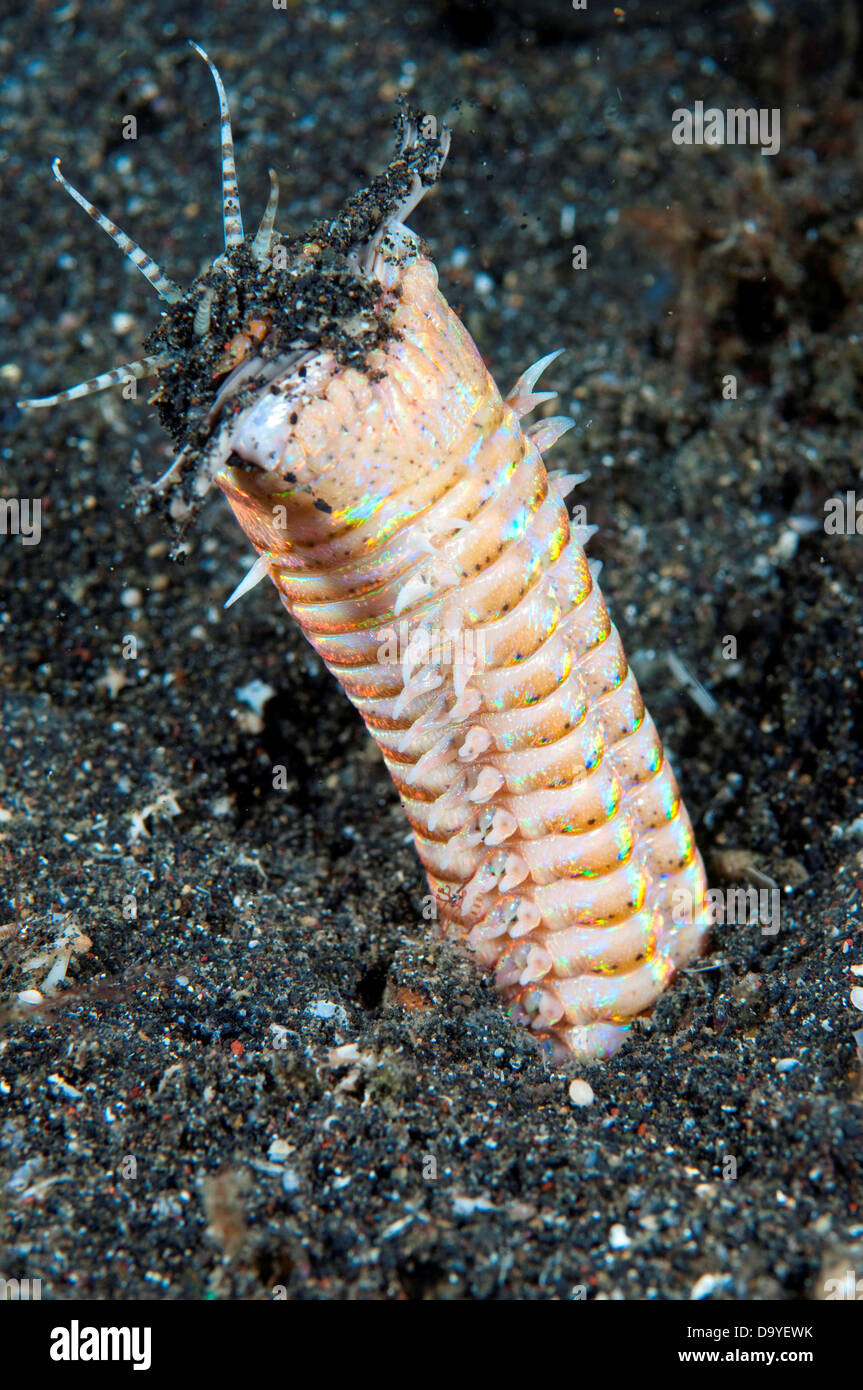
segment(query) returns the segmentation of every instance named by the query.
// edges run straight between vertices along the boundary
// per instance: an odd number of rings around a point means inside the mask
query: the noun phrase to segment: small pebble
[[[594,1100],[594,1093],[589,1083],[582,1079],[575,1079],[570,1084],[568,1093],[571,1101],[574,1105],[582,1107],[591,1105]]]
[[[576,207],[571,204],[564,204],[560,210],[560,232],[563,237],[568,237],[574,232],[576,224]]]
[[[238,687],[235,691],[236,698],[252,709],[254,713],[260,717],[265,706],[276,692],[271,686],[262,681],[256,679],[241,687]]]
[[[346,1022],[347,1016],[343,1008],[335,1003],[326,1000],[319,1000],[307,1005],[305,1012],[321,1020],[330,1020],[336,1017],[339,1021]]]
[[[728,1280],[719,1274],[707,1273],[700,1277],[693,1287],[690,1293],[690,1299],[696,1301],[709,1297],[717,1288],[722,1287]]]

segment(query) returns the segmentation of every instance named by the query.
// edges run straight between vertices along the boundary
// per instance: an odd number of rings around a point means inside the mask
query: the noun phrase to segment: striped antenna
[[[131,362],[54,395],[40,398],[18,400],[17,404],[19,408],[33,408],[52,407],[58,404],[94,394],[131,378],[139,379],[153,375],[159,366],[167,362],[168,358],[162,353]]]
[[[226,93],[218,71],[203,48],[194,41],[189,39],[190,44],[206,63],[210,70],[215,82],[220,106],[223,214],[224,238],[226,251],[240,244],[245,239],[238,192],[230,117]]]
[[[52,164],[53,175],[66,191],[111,238],[123,253],[138,269],[164,300],[173,303],[182,297],[183,290],[161,272],[160,267],[129,237],[109,219],[101,213],[70,184],[60,171],[60,159],[56,157]]]
[[[269,255],[278,206],[279,192],[278,180],[274,169],[269,169],[270,192],[267,204],[259,227],[252,245],[252,256],[258,264],[264,263]]]

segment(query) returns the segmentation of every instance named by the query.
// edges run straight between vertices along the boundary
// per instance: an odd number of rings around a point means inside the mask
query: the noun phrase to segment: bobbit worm
[[[145,342],[146,356],[56,395],[20,402],[24,407],[53,406],[134,378],[153,377],[160,417],[176,444],[176,457],[152,491],[182,533],[214,485],[223,493],[259,557],[229,602],[269,575],[286,608],[341,685],[380,748],[406,812],[445,933],[465,942],[493,978],[511,1016],[529,1027],[554,1058],[606,1059],[620,1047],[633,1018],[651,1007],[680,966],[702,951],[709,925],[703,867],[675,781],[583,548],[593,528],[572,524],[564,500],[580,477],[546,470],[542,456],[573,422],[564,415],[521,423],[554,393],[534,389],[556,352],[536,362],[502,397],[469,334],[440,293],[435,266],[405,220],[444,168],[450,136],[446,126],[403,106],[398,121],[398,152],[383,173],[300,239],[278,234],[276,175],[261,223],[253,236],[243,232],[225,87],[206,53],[193,44],[213,73],[220,105],[224,249],[185,292],[67,181],[55,159],[54,176],[148,279],[165,304],[160,324]]]

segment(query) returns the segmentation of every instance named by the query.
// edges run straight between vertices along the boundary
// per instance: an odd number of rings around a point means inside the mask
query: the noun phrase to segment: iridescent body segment
[[[629,1020],[654,1002],[678,967],[699,951],[704,928],[704,877],[687,813],[582,547],[572,534],[567,509],[511,404],[502,399],[467,332],[438,292],[436,271],[404,228],[389,237],[401,295],[395,306],[396,340],[369,359],[378,380],[320,357],[307,367],[304,385],[289,376],[232,421],[231,449],[256,470],[223,469],[214,478],[259,553],[287,608],[361,714],[381,750],[406,811],[442,919],[491,971],[514,1016],[580,1057],[608,1057],[622,1041]],[[672,922],[672,905],[694,903],[692,925]],[[283,485],[286,473],[304,481],[316,496]]]
[[[399,790],[445,931],[465,941],[494,979],[513,1017],[530,1027],[556,1056],[605,1059],[619,1047],[633,1018],[651,1006],[680,966],[701,951],[708,928],[703,869],[677,786],[582,547],[593,528],[573,528],[563,498],[577,479],[547,474],[541,455],[572,422],[557,416],[523,429],[520,420],[551,394],[532,389],[549,358],[537,363],[503,399],[468,333],[438,291],[436,270],[402,220],[440,173],[449,139],[420,140],[413,119],[404,126],[401,153],[380,178],[302,242],[284,243],[274,231],[276,183],[255,240],[243,238],[225,93],[214,69],[221,107],[226,251],[184,296],[112,223],[105,228],[172,304],[146,358],[123,371],[158,374],[160,410],[182,449],[157,485],[177,520],[191,517],[214,482],[221,489],[259,556],[231,603],[268,573],[287,608],[364,719]],[[116,372],[31,404],[54,404],[111,384]],[[274,269],[280,249],[291,252],[279,278]],[[309,323],[309,301],[327,309]],[[66,185],[93,217],[102,216]]]

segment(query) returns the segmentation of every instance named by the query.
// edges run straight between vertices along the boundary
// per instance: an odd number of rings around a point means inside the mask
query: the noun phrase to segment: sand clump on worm
[[[59,181],[137,265],[168,306],[141,359],[60,394],[21,404],[51,406],[134,377],[154,376],[160,416],[179,449],[173,464],[152,487],[182,534],[214,485],[221,489],[259,557],[229,603],[268,575],[304,634],[342,685],[380,747],[411,824],[443,930],[466,943],[493,977],[512,1017],[530,1028],[552,1057],[586,1060],[611,1056],[624,1041],[632,1018],[652,1006],[680,966],[701,952],[709,926],[703,867],[675,781],[583,548],[593,528],[571,525],[564,499],[580,479],[546,471],[542,456],[573,423],[562,415],[523,427],[520,421],[554,393],[534,390],[555,352],[530,367],[504,398],[469,335],[439,292],[434,264],[404,220],[441,173],[450,134],[417,112],[401,111],[398,153],[385,172],[302,238],[284,239],[276,232],[277,181],[255,237],[243,233],[226,96],[216,69],[200,48],[213,73],[221,106],[224,250],[185,293],[53,168]]]

